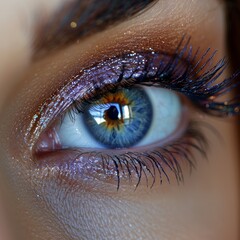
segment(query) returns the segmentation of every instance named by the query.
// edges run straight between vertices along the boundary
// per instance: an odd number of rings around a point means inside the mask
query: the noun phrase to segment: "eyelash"
[[[227,116],[238,115],[240,110],[240,104],[237,98],[222,102],[213,101],[231,91],[237,87],[240,83],[234,83],[234,79],[238,77],[240,73],[240,71],[235,73],[230,77],[218,84],[213,85],[220,77],[228,65],[225,58],[221,59],[214,67],[211,63],[217,52],[216,50],[207,60],[206,57],[210,52],[210,48],[201,56],[197,63],[193,64],[198,56],[200,49],[198,49],[194,55],[192,52],[192,47],[189,45],[190,37],[181,51],[180,48],[185,38],[183,37],[173,55],[164,66],[165,54],[158,65],[158,69],[155,74],[150,76],[151,65],[154,60],[147,59],[144,67],[144,71],[139,77],[134,77],[135,72],[126,78],[123,65],[116,84],[107,84],[101,89],[97,87],[93,90],[91,88],[86,90],[87,94],[82,97],[80,101],[76,100],[72,100],[72,104],[77,113],[84,113],[86,106],[96,101],[105,96],[110,91],[114,91],[121,87],[126,88],[130,88],[135,85],[152,86],[170,89],[181,93],[187,97],[199,108],[208,114],[222,117]],[[184,68],[181,63],[184,55],[188,55],[185,61],[186,66]],[[152,52],[148,55],[153,56],[158,53]],[[163,69],[160,68],[164,65]]]
[[[168,174],[167,168],[173,173],[178,184],[185,181],[181,165],[181,161],[185,161],[189,167],[190,173],[196,168],[197,163],[193,153],[189,148],[196,151],[199,155],[206,159],[208,158],[206,152],[209,146],[207,140],[204,135],[200,130],[201,127],[206,127],[211,130],[215,135],[215,129],[211,126],[203,122],[191,121],[183,137],[165,146],[155,148],[152,150],[144,152],[137,152],[129,151],[119,154],[110,154],[95,152],[96,151],[89,152],[85,151],[81,152],[78,148],[73,150],[78,153],[75,157],[76,160],[83,158],[87,162],[91,162],[91,158],[97,158],[101,155],[101,171],[106,176],[116,176],[117,190],[120,188],[121,179],[127,177],[130,182],[134,178],[130,178],[134,175],[137,179],[135,186],[135,190],[137,189],[143,177],[145,177],[147,187],[153,188],[158,176],[162,185],[164,176],[169,184],[170,182],[170,178]],[[99,170],[99,166],[95,168]],[[151,185],[149,183],[151,179]]]
[[[147,53],[129,53],[125,59],[125,63],[128,63],[127,59],[135,58],[135,70],[130,71],[122,59],[121,69],[110,66],[108,68],[118,76],[114,83],[108,82],[102,84],[101,79],[92,86],[85,90],[85,94],[79,98],[79,96],[70,98],[71,111],[67,111],[74,121],[72,111],[79,114],[83,114],[87,105],[97,101],[110,91],[113,92],[120,88],[130,88],[135,85],[151,86],[171,89],[185,95],[198,108],[202,111],[208,114],[221,117],[227,116],[238,115],[240,106],[237,98],[222,102],[214,101],[218,98],[234,90],[238,84],[233,81],[240,73],[233,74],[230,78],[226,79],[221,82],[214,85],[226,68],[227,64],[226,60],[222,59],[213,67],[212,62],[216,54],[216,50],[209,58],[210,50],[208,48],[196,63],[200,49],[193,53],[189,38],[183,48],[181,48],[185,39],[185,35],[181,40],[175,52],[172,56],[151,51]],[[174,174],[178,183],[184,181],[181,165],[185,160],[192,171],[196,164],[191,149],[195,149],[205,158],[207,158],[208,143],[206,138],[200,129],[204,124],[192,121],[189,125],[183,137],[174,141],[166,146],[158,147],[153,150],[142,152],[137,152],[129,151],[122,154],[109,154],[83,151],[77,149],[78,154],[77,158],[83,156],[87,159],[101,154],[101,159],[103,172],[107,175],[110,169],[115,169],[109,174],[115,176],[117,181],[117,189],[119,189],[121,180],[127,174],[130,179],[133,174],[137,177],[136,188],[137,188],[144,175],[148,186],[149,179],[149,175],[152,179],[152,183],[149,187],[153,186],[158,175],[162,184],[163,176],[170,182],[166,169],[167,166]],[[66,112],[60,118],[64,118]],[[212,126],[207,127],[214,130]],[[176,157],[181,158],[177,160]]]

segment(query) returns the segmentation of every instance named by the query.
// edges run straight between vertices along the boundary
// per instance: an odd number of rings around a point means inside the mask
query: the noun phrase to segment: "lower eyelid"
[[[165,182],[179,182],[183,181],[183,171],[190,171],[195,167],[195,159],[191,157],[196,153],[202,157],[206,157],[207,142],[204,136],[198,128],[195,123],[191,123],[185,134],[177,140],[171,141],[168,145],[160,147],[156,145],[144,150],[140,149],[134,149],[130,151],[124,150],[118,150],[92,151],[92,149],[78,150],[80,149],[69,149],[46,153],[42,153],[34,155],[37,169],[44,173],[51,178],[58,179],[72,186],[84,186],[90,190],[94,189],[98,191],[101,189],[96,188],[96,184],[105,188],[109,184],[113,186],[110,191],[115,190],[123,186],[136,188],[140,185],[150,187],[161,184]]]

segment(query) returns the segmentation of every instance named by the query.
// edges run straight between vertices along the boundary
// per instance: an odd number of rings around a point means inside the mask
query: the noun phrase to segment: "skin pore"
[[[36,37],[38,16],[43,16],[46,22],[65,1],[36,1],[25,0],[20,2],[12,0],[0,2],[1,20],[0,31],[3,32],[0,47],[0,135],[0,154],[1,158],[0,173],[1,184],[0,215],[0,239],[59,239],[180,239],[213,240],[238,239],[238,227],[237,142],[235,134],[235,127],[230,120],[211,118],[207,116],[197,116],[214,127],[223,137],[223,141],[217,141],[214,135],[206,131],[209,141],[208,163],[199,156],[197,170],[190,175],[186,173],[184,184],[162,182],[161,186],[158,181],[151,190],[141,183],[135,192],[133,187],[123,183],[118,192],[113,180],[106,182],[97,180],[90,186],[83,181],[73,187],[64,179],[60,179],[32,167],[33,160],[25,141],[27,130],[34,115],[43,102],[50,98],[58,88],[60,88],[82,69],[86,69],[103,60],[131,51],[145,51],[151,49],[173,53],[184,33],[191,37],[191,44],[194,50],[200,47],[200,56],[208,48],[219,50],[215,62],[226,55],[224,4],[217,0],[160,0],[146,8],[142,13],[119,22],[103,30],[87,36],[56,50],[37,55],[32,43]],[[221,76],[221,80],[228,76],[227,71]]]

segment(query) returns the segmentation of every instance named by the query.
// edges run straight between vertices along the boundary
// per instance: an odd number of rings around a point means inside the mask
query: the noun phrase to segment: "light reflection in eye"
[[[122,106],[121,104],[117,103],[111,103],[107,104],[101,104],[89,110],[90,115],[93,117],[97,124],[99,124],[99,125],[104,123],[110,125],[110,124],[114,124],[114,121],[119,121],[125,124],[130,124],[130,123],[133,119],[133,115],[130,107],[127,105]]]

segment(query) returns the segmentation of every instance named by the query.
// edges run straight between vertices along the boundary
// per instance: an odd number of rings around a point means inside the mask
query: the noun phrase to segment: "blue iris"
[[[102,103],[102,100],[99,101],[90,105],[84,115],[84,121],[87,128],[94,138],[103,145],[110,148],[127,148],[136,145],[146,134],[150,128],[153,114],[152,105],[147,95],[143,89],[135,87],[137,88],[125,89],[119,90],[104,97],[105,103]],[[110,100],[106,102],[107,98]]]

